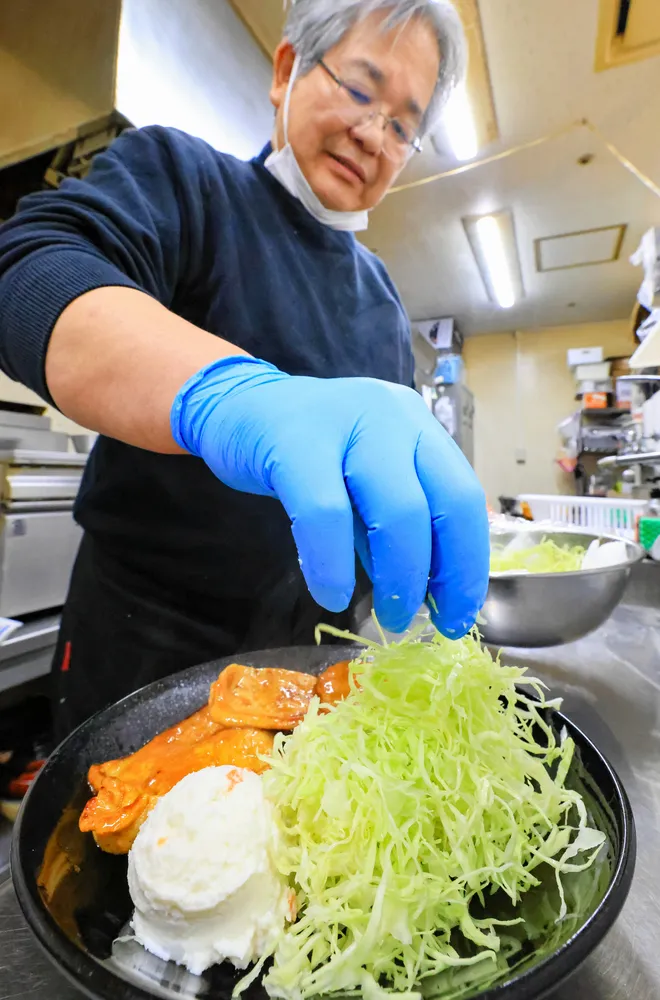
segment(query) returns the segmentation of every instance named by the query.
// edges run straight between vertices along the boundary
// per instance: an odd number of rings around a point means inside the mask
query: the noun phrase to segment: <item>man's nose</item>
[[[372,115],[366,117],[361,121],[352,126],[349,131],[352,138],[359,143],[364,150],[371,155],[378,155],[382,152],[385,141],[385,132],[388,124],[381,114],[377,112]]]

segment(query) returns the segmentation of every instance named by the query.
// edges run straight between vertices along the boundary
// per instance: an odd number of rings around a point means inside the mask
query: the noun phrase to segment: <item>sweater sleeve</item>
[[[125,133],[105,152],[97,156],[86,180],[65,179],[59,190],[34,193],[21,200],[16,214],[0,228],[0,367],[11,378],[21,382],[52,403],[45,379],[45,359],[52,328],[66,306],[85,292],[106,286],[124,286],[142,290],[169,308],[181,282],[190,275],[195,259],[203,255],[204,231],[204,164],[214,152],[203,143],[175,130],[154,127]]]

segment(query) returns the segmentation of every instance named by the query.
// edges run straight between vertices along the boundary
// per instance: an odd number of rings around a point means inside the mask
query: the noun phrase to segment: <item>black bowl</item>
[[[126,858],[107,855],[97,849],[91,836],[78,832],[77,819],[89,794],[86,777],[90,764],[130,754],[157,734],[206,704],[210,684],[231,658],[189,669],[145,688],[95,716],[70,736],[52,755],[27,795],[16,825],[12,848],[12,874],[20,906],[35,936],[58,968],[93,1000],[149,1000],[154,996],[192,1000],[229,1000],[238,975],[228,965],[216,966],[200,978],[147,954],[134,942],[116,943],[132,914],[126,879]],[[635,857],[634,822],[628,799],[615,772],[591,742],[561,714],[548,711],[546,716],[558,733],[564,726],[576,743],[577,752],[571,772],[609,838],[608,881],[590,915],[548,956],[539,960],[531,956],[496,986],[470,994],[477,1000],[538,1000],[573,973],[605,935],[620,912],[631,883]],[[265,651],[242,656],[240,661],[256,667],[275,666],[318,674],[331,664],[355,655],[355,647],[329,646]],[[258,981],[249,989],[245,1000],[262,1000],[267,995]]]

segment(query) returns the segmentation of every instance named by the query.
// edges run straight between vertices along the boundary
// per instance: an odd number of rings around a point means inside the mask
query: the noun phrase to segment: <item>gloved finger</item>
[[[435,422],[426,428],[420,437],[416,451],[416,471],[430,506],[432,525],[432,553],[428,600],[432,620],[440,632],[450,638],[461,638],[473,626],[486,597],[489,574],[489,528],[485,496],[477,478],[466,458],[441,425]]]
[[[355,586],[355,558],[353,534],[353,513],[343,478],[341,460],[334,451],[319,444],[313,450],[308,447],[291,448],[286,463],[280,463],[271,471],[271,484],[289,516],[303,574],[311,594],[315,601],[329,611],[338,612],[348,608]]]
[[[367,530],[371,577],[374,591],[374,611],[383,628],[393,632],[404,632],[422,605],[426,594],[431,561],[431,525],[429,508],[415,470],[414,457],[414,438],[402,437],[396,425],[389,434],[380,425],[377,434],[363,433],[352,446],[345,463],[346,481],[353,505]]]
[[[373,581],[373,569],[368,537],[367,529],[358,514],[354,512],[354,546],[363,567],[370,581]]]

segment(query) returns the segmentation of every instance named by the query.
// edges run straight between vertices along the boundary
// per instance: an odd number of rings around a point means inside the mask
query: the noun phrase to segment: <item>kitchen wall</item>
[[[476,396],[475,441],[475,468],[495,509],[499,495],[515,495],[522,492],[539,493],[572,493],[572,478],[561,472],[555,461],[559,445],[556,425],[576,409],[574,378],[565,361],[568,347],[602,346],[606,355],[629,355],[634,347],[628,320],[560,327],[470,337],[466,340],[464,351],[467,383]]]
[[[274,113],[268,98],[271,76],[270,62],[227,0],[123,0],[119,45],[116,108],[138,127],[154,123],[178,128],[204,139],[216,148],[241,158],[248,158],[259,152],[271,136]]]

